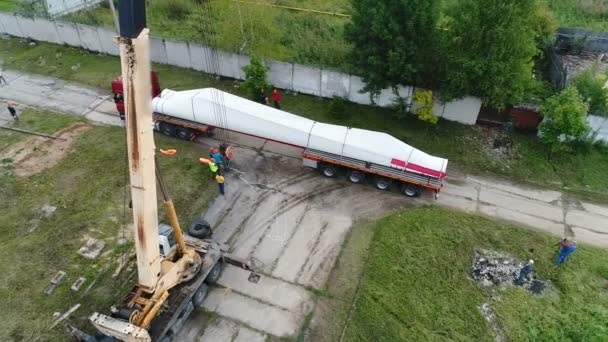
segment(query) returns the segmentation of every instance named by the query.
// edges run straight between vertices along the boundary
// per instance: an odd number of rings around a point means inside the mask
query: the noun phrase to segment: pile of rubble
[[[497,289],[501,289],[514,286],[520,286],[535,294],[544,294],[552,288],[548,282],[537,278],[533,271],[519,283],[518,279],[521,271],[525,264],[513,257],[505,253],[483,249],[475,251],[475,255],[472,267],[472,278],[476,281],[483,287],[488,289],[492,292]]]

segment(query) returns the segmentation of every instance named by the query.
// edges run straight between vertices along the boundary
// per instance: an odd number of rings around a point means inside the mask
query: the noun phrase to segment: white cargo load
[[[385,133],[334,125],[318,122],[283,111],[212,88],[205,88],[196,90],[180,91],[164,90],[161,95],[153,100],[153,110],[157,113],[271,140],[307,149],[311,149],[421,174],[440,179],[446,177],[447,159],[431,156]]]

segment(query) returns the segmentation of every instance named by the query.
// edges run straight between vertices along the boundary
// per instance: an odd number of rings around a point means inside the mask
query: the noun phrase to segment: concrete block
[[[83,246],[79,249],[78,253],[82,256],[88,259],[95,259],[101,252],[105,246],[105,242],[104,241],[92,238],[88,238]]]
[[[37,28],[33,19],[24,17],[16,16],[17,24],[22,34],[22,37],[27,38],[38,41],[42,40],[42,36]]]
[[[212,51],[209,47],[195,44],[189,44],[189,48],[191,68],[195,70],[209,73],[213,69],[209,63],[209,59],[211,55]]]
[[[150,37],[150,57],[153,62],[163,64],[168,64],[168,59],[164,40],[160,38]]]
[[[80,47],[81,45],[79,32],[75,24],[66,22],[56,21],[55,24],[57,31],[58,35],[64,44],[76,47]]]
[[[82,48],[91,51],[100,52],[102,51],[100,42],[96,27],[89,26],[87,25],[77,24],[77,28],[80,36],[80,40]]]
[[[115,38],[117,35],[115,31],[109,30],[101,27],[97,27],[97,32],[99,39],[101,51],[106,54],[114,56],[119,56],[119,49],[118,45],[115,41]]]
[[[268,78],[270,83],[279,88],[284,89],[293,90],[293,64],[291,63],[282,62],[271,60],[266,60],[265,63],[270,69],[268,73]]]
[[[365,85],[362,79],[358,76],[350,75],[350,86],[348,98],[350,101],[355,103],[369,105],[371,104],[370,96],[369,92],[361,92]]]
[[[44,292],[45,294],[49,295],[54,292],[55,289],[63,282],[67,275],[66,272],[62,271],[58,271],[55,275],[50,281],[48,286],[47,287]]]
[[[3,33],[16,37],[23,37],[23,34],[21,32],[20,27],[16,21],[21,18],[11,14],[5,13],[0,13],[0,21],[2,24],[3,29]]]
[[[348,98],[349,94],[350,82],[350,75],[342,73],[328,70],[321,70],[321,96],[329,98],[336,96]]]
[[[58,44],[63,43],[56,30],[54,22],[47,20],[43,18],[36,17],[34,21],[38,31],[39,31],[38,35],[41,36],[39,40],[53,43]]]
[[[295,64],[293,74],[293,89],[299,92],[312,95],[321,96],[321,69],[299,65]]]
[[[448,102],[444,105],[443,113],[442,117],[447,120],[454,121],[469,125],[473,125],[476,123],[482,103],[480,98],[472,97],[468,96],[461,99],[459,99]]]
[[[217,58],[217,62],[214,61],[216,67],[219,63],[219,75],[236,79],[244,79],[244,73],[240,68],[239,59],[239,55],[231,53],[225,52],[215,49],[216,53],[212,58]]]
[[[70,288],[73,291],[78,291],[82,285],[83,285],[86,280],[87,279],[83,277],[79,277],[72,285]]]
[[[165,40],[165,45],[167,56],[168,64],[177,66],[185,68],[191,68],[190,55],[188,49],[188,44],[184,42],[176,42],[168,40]]]

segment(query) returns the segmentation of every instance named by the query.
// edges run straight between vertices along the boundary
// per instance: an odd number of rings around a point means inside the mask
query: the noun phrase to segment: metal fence
[[[11,36],[77,47],[92,51],[115,56],[119,54],[118,47],[114,42],[115,32],[101,27],[96,27],[75,23],[36,17],[30,18],[8,13],[0,13],[0,32]],[[265,60],[266,65],[270,67],[269,81],[277,87],[302,93],[329,98],[337,96],[359,104],[372,104],[369,94],[360,92],[364,85],[361,78],[357,76],[320,68],[271,60]],[[205,58],[213,48],[191,43],[151,37],[151,58],[153,62],[181,67],[209,73],[213,70]],[[475,124],[481,105],[481,100],[474,97],[466,97],[446,103],[435,102],[433,112],[439,117],[469,125]],[[249,56],[217,50],[220,75],[236,79],[244,79],[243,66],[249,64]],[[374,100],[374,104],[381,106],[391,106],[395,95],[392,89],[385,89]],[[408,86],[397,89],[400,96],[411,98],[415,88]]]

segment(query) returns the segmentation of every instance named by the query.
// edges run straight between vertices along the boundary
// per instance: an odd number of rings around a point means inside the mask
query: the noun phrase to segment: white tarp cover
[[[412,147],[388,134],[384,133],[317,122],[212,88],[194,90],[180,91],[164,90],[161,95],[153,100],[153,110],[158,113],[226,129],[291,145],[323,151],[390,167],[394,167],[435,177],[445,177],[448,162],[445,158],[434,157]]]

